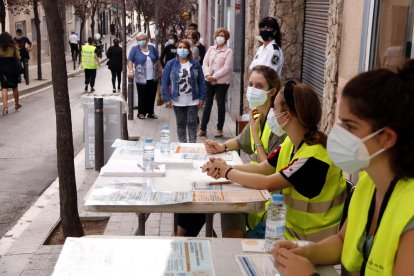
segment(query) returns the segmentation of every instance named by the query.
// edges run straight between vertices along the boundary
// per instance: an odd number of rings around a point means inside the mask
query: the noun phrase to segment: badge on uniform
[[[274,54],[271,61],[273,65],[274,63],[274,65],[278,64],[280,59],[278,55],[276,54]]]

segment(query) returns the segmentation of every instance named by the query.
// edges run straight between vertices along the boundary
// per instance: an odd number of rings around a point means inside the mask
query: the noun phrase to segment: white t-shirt
[[[154,66],[152,61],[150,57],[149,56],[150,51],[143,51],[141,52],[147,56],[147,59],[145,63],[146,71],[146,79],[149,80],[153,80],[154,78]]]
[[[199,101],[198,100],[193,100],[192,97],[192,90],[191,69],[191,64],[188,60],[185,64],[181,64],[179,75],[179,88],[177,100],[172,103],[175,106],[192,106],[197,105]]]
[[[252,69],[257,65],[264,65],[273,68],[278,74],[280,78],[282,76],[282,72],[284,60],[284,57],[282,49],[277,44],[273,39],[265,48],[264,45],[260,46],[249,68],[250,70]]]
[[[69,37],[69,43],[76,44],[78,44],[78,36],[75,34],[71,34]]]

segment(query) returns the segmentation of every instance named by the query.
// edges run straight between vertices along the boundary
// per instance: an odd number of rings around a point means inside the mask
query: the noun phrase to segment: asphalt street
[[[56,135],[55,112],[53,94],[53,90],[51,86],[41,90],[22,96],[21,100],[22,108],[18,112],[14,111],[14,102],[9,102],[9,115],[0,117],[0,237],[7,233],[14,225],[22,215],[42,193],[57,177]],[[78,76],[68,80],[72,118],[73,135],[75,155],[83,148],[83,109],[81,96],[84,92],[84,74]],[[100,69],[98,69],[95,88],[98,93],[112,93],[111,73],[104,64]]]

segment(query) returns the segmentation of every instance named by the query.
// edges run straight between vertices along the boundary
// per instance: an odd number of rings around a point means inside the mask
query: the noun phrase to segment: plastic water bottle
[[[168,124],[164,124],[161,131],[160,136],[160,145],[161,153],[169,153],[170,151],[170,133],[169,126]]]
[[[143,154],[143,167],[145,172],[151,172],[153,171],[154,155],[154,147],[152,139],[146,138],[148,139],[145,139]]]
[[[265,250],[271,250],[274,244],[278,240],[284,240],[285,226],[286,210],[285,206],[283,202],[283,194],[274,194],[272,197],[272,202],[271,202],[267,212],[266,228],[265,235]]]

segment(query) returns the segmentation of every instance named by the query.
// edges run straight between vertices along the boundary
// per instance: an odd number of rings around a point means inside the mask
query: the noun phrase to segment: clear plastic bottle
[[[160,136],[160,147],[161,153],[169,153],[170,151],[170,133],[169,126],[168,124],[164,124],[161,131]]]
[[[153,171],[154,155],[154,147],[152,139],[148,138],[146,139],[145,140],[143,154],[143,168],[145,172],[149,172]]]
[[[278,240],[283,240],[285,232],[285,226],[286,210],[285,206],[283,202],[283,194],[274,194],[272,197],[272,201],[269,206],[267,213],[266,227],[265,236],[265,250],[271,250],[274,244]]]

